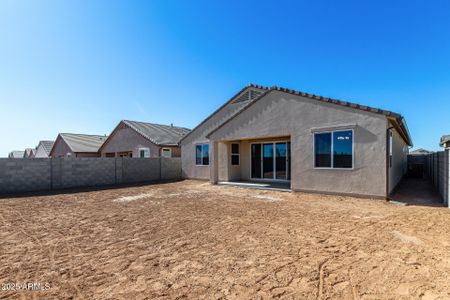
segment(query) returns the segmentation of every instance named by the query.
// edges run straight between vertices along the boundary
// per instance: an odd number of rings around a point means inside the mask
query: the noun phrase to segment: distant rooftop
[[[166,125],[134,121],[124,120],[122,122],[152,142],[157,145],[178,145],[179,141],[188,133],[190,132],[190,129],[171,125]]]
[[[97,152],[101,146],[108,137],[109,136],[93,135],[80,134],[68,133],[60,133],[60,137],[64,140],[72,151],[76,153],[82,153]]]

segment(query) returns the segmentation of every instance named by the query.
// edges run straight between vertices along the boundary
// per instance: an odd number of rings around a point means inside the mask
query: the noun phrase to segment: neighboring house
[[[60,133],[57,138],[50,152],[50,157],[100,157],[99,149],[104,142],[107,138],[107,136],[93,135],[80,134],[66,133]]]
[[[246,181],[281,182],[288,184],[293,191],[298,191],[356,195],[380,198],[388,197],[406,173],[408,148],[412,143],[404,118],[399,114],[379,109],[291,90],[277,87],[268,88],[254,85],[248,85],[195,128],[181,140],[182,158],[182,172],[184,178],[208,179],[214,184],[220,182]]]
[[[116,127],[102,146],[99,151],[102,157],[133,157],[137,158],[160,157],[181,157],[181,151],[178,144],[181,138],[187,134],[190,130],[186,128],[178,127],[171,125],[164,125],[140,122],[123,120]]]
[[[440,146],[446,148],[450,148],[450,135],[444,135],[443,137],[442,135],[440,142]]]
[[[48,158],[50,154],[50,152],[53,146],[54,142],[55,141],[40,141],[36,149],[34,157],[37,158]]]
[[[31,149],[31,154],[30,152],[29,158],[35,158],[36,153],[36,149]]]
[[[433,153],[435,152],[431,151],[425,149],[419,148],[421,149],[417,149],[410,152],[409,155],[417,156],[418,155],[428,155]]]
[[[8,154],[8,158],[21,159],[24,157],[24,153],[26,152],[22,151],[12,151]]]
[[[32,152],[32,148],[26,148],[24,152],[24,154],[23,158],[31,158]]]

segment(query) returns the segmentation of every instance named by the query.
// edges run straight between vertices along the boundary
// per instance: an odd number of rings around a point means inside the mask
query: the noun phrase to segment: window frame
[[[354,129],[352,128],[344,129],[346,128],[341,128],[334,130],[314,131],[313,134],[313,169],[322,170],[342,170],[351,171],[355,169],[355,136]],[[334,133],[337,132],[342,132],[344,131],[351,131],[352,133],[352,167],[350,168],[340,168],[334,167]],[[317,134],[324,134],[326,133],[330,133],[331,135],[331,162],[330,167],[316,167],[316,158],[315,147],[316,149],[315,136]]]
[[[150,148],[146,147],[140,147],[139,150],[139,158],[150,158],[151,157],[151,153]],[[142,157],[141,155],[141,151],[146,151],[144,150],[148,150],[148,157],[145,157],[145,155]]]
[[[161,157],[166,158],[172,158],[172,148],[164,147],[162,148],[161,149]],[[163,154],[165,150],[169,150],[170,157],[169,155],[168,157],[163,155]]]
[[[389,131],[389,168],[392,168],[393,166],[393,142],[394,144],[393,137],[393,133],[391,129]]]
[[[199,144],[195,144],[195,165],[198,166],[209,166],[210,160],[209,143],[197,143]],[[206,144],[208,147],[208,164],[203,164],[204,158],[203,154],[204,152],[203,148]],[[201,164],[198,164],[197,161],[197,146],[201,146],[200,157]]]
[[[240,144],[238,143],[231,143],[230,146],[230,165],[233,166],[240,166]],[[237,145],[238,147],[238,153],[233,153],[233,145]],[[237,156],[238,162],[237,164],[233,164],[233,156]]]

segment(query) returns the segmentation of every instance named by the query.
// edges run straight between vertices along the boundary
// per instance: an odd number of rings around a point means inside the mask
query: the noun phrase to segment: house
[[[99,149],[104,142],[107,138],[107,136],[93,135],[80,134],[68,133],[60,133],[57,137],[49,155],[51,157],[100,157]]]
[[[450,148],[450,135],[444,135],[443,137],[442,135],[440,142],[440,146],[446,148]]]
[[[173,126],[132,121],[122,120],[115,128],[108,138],[100,148],[99,151],[102,157],[133,157],[137,158],[160,157],[181,157],[181,151],[178,144],[181,138],[191,130],[186,128]]]
[[[54,141],[43,140],[42,142],[41,140],[36,148],[36,149],[34,157],[37,158],[48,158],[50,154],[50,152],[53,146],[54,142]]]
[[[382,198],[386,198],[390,195],[407,171],[407,158],[408,148],[412,143],[404,118],[399,114],[380,109],[278,87],[268,88],[251,84],[240,91],[195,128],[180,141],[182,153],[182,173],[184,178],[206,179],[213,183],[263,182],[269,185],[274,183],[283,184],[294,191],[312,192]]]
[[[31,148],[26,148],[24,152],[24,154],[23,158],[31,158],[32,152],[33,149]]]
[[[422,155],[428,155],[433,153],[435,152],[424,149],[420,148],[412,151],[410,151],[409,155],[415,156]]]
[[[36,153],[36,149],[31,149],[31,154],[30,152],[29,158],[35,158]]]
[[[8,154],[8,158],[21,159],[24,157],[24,153],[26,152],[22,151],[12,151]]]

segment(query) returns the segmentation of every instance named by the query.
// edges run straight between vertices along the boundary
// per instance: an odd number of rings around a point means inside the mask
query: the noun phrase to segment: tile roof
[[[419,148],[421,149],[417,149],[410,152],[409,155],[425,155],[434,153],[435,152],[431,151],[425,149]]]
[[[157,145],[171,145],[176,146],[179,142],[186,134],[190,132],[190,129],[186,128],[169,125],[164,125],[151,123],[139,122],[135,121],[124,120],[121,121],[134,130],[153,143]]]
[[[187,134],[180,140],[180,142],[183,140],[198,128],[205,123],[225,107],[229,104],[233,104],[235,109],[235,110],[223,118],[220,122],[216,127],[226,122],[230,119],[234,117],[234,115],[238,113],[247,106],[251,103],[259,98],[270,90],[270,88],[260,85],[250,84],[243,88],[215,111],[205,119]]]
[[[444,146],[445,143],[450,142],[450,135],[445,135],[441,137],[440,144],[442,146]]]
[[[30,156],[32,152],[32,148],[26,148],[24,152],[24,158],[26,158],[30,157]]]
[[[24,153],[26,152],[23,151],[12,151],[10,152],[8,157],[11,158],[22,158],[24,157]]]
[[[45,140],[44,141],[40,141],[39,144],[43,144],[42,145],[47,155],[49,155],[53,146],[54,142],[55,141],[51,141]]]
[[[107,136],[93,135],[80,134],[66,133],[60,133],[59,135],[67,144],[72,151],[76,153],[82,153],[97,152],[107,138]]]

